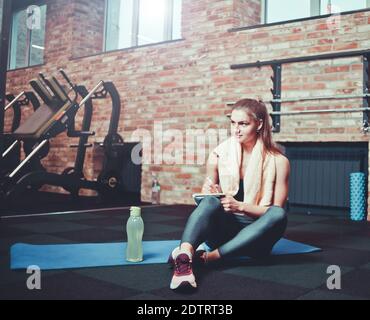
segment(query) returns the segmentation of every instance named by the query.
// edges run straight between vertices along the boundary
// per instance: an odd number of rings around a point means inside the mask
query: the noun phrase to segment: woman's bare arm
[[[202,189],[202,193],[216,193],[221,191],[219,186],[218,185],[219,181],[218,170],[218,156],[213,152],[211,152],[208,159],[207,163],[206,172],[206,176]]]
[[[289,187],[289,182],[290,166],[289,161],[285,156],[281,155],[276,158],[277,175],[275,187],[274,192],[274,196],[273,205],[277,206],[284,207],[288,197]]]

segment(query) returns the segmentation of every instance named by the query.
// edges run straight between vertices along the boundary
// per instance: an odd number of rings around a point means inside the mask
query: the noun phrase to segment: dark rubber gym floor
[[[58,215],[2,218],[0,224],[0,299],[107,299],[164,300],[181,299],[192,300],[203,299],[207,300],[276,299],[370,299],[370,224],[366,222],[357,223],[341,218],[293,213],[289,212],[289,224],[285,238],[321,247],[324,251],[311,254],[273,257],[264,262],[252,261],[237,265],[217,265],[196,271],[198,287],[197,292],[180,294],[170,291],[169,286],[171,271],[167,264],[109,267],[47,271],[42,271],[42,289],[30,291],[26,287],[27,275],[25,271],[10,271],[9,266],[9,249],[12,244],[19,242],[35,244],[49,244],[101,242],[112,242],[125,240],[125,225],[129,210],[126,208]],[[186,220],[194,207],[183,205],[143,207],[143,217],[145,224],[144,240],[163,240],[180,239]],[[326,272],[328,265],[339,265],[342,273],[340,290],[327,290],[326,282],[329,276]]]

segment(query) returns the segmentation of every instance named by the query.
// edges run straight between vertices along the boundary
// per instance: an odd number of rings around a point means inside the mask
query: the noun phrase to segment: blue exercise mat
[[[37,266],[42,270],[77,268],[92,267],[109,266],[132,265],[166,263],[170,252],[180,243],[179,239],[169,241],[143,241],[144,261],[137,263],[132,263],[125,260],[126,243],[98,243],[84,244],[46,245],[14,244],[11,248],[11,269],[25,269],[31,266]],[[322,249],[301,243],[285,239],[281,239],[275,245],[272,251],[272,255],[280,255],[318,252]],[[248,257],[239,257],[242,259],[248,259]]]

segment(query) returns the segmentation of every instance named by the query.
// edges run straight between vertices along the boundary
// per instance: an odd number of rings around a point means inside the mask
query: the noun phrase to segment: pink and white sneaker
[[[191,254],[183,251],[178,253],[178,254],[174,260],[174,271],[170,286],[171,289],[174,290],[181,288],[196,288],[197,286],[194,275],[192,269],[192,263]]]
[[[206,261],[200,257],[207,252],[203,247],[204,246],[199,246],[195,252],[194,255],[192,263],[196,266],[200,265],[201,266],[206,264]],[[170,254],[168,258],[167,263],[172,267],[176,266],[175,265],[175,258],[178,254],[180,251],[180,247],[176,247]]]

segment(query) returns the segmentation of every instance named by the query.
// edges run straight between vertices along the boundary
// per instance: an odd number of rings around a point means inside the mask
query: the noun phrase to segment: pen
[[[206,180],[207,179],[213,186],[213,182],[211,178],[207,176]]]

